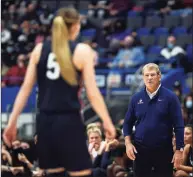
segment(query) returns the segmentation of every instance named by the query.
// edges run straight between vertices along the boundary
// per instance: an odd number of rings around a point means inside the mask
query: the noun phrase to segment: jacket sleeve
[[[176,138],[176,150],[181,150],[179,149],[184,147],[184,122],[182,117],[182,113],[179,99],[178,98],[176,95],[174,95],[171,101],[170,106],[170,115],[172,122]]]
[[[135,111],[134,101],[133,96],[129,105],[128,110],[125,117],[123,125],[123,132],[124,136],[130,136],[132,133],[132,129],[134,124],[136,120]]]

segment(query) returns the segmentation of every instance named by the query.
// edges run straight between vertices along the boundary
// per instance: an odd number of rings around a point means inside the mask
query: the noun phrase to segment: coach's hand
[[[173,157],[172,162],[173,164],[174,162],[174,166],[177,170],[181,164],[182,166],[183,158],[183,152],[182,152],[178,150],[176,150]]]
[[[17,130],[16,123],[14,123],[10,121],[8,124],[8,125],[5,129],[3,135],[3,139],[5,143],[8,147],[11,147],[12,143],[12,142],[16,140]]]
[[[111,121],[109,122],[103,122],[103,126],[105,135],[106,138],[112,140],[110,139],[115,139],[116,135],[116,130],[112,122]]]
[[[126,143],[126,151],[127,155],[131,160],[135,160],[136,157],[134,153],[137,153],[137,151],[135,147],[132,143],[128,143],[127,145]]]

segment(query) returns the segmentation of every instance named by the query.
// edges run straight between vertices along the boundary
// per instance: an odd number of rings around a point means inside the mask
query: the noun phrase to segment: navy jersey
[[[50,112],[54,112],[58,113],[63,112],[70,112],[79,111],[80,109],[80,104],[78,98],[78,96],[79,86],[72,86],[67,83],[62,77],[60,71],[60,67],[56,60],[55,56],[52,52],[51,47],[51,41],[46,40],[43,44],[43,46],[39,62],[37,66],[37,73],[38,95],[38,107],[39,111]],[[70,44],[71,51],[73,56],[73,51],[75,47],[72,46],[72,43],[68,43]],[[80,73],[81,72],[77,71],[78,80],[80,77]]]

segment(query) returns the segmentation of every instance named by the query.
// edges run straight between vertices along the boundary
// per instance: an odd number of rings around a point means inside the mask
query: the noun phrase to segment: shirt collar
[[[147,90],[147,89],[146,87],[146,91],[148,95],[150,98],[151,99],[156,95],[158,91],[161,86],[161,84],[160,84],[155,92],[151,93]]]

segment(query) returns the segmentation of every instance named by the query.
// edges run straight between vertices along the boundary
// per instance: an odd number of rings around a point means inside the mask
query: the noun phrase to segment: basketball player
[[[97,86],[95,81],[94,62],[96,54],[88,45],[80,43],[74,47],[74,52],[70,41],[74,41],[78,35],[80,30],[80,17],[76,10],[72,8],[63,8],[58,10],[57,14],[53,21],[52,28],[52,41],[46,41],[42,44],[38,44],[32,52],[29,65],[27,71],[24,82],[19,92],[14,105],[13,111],[11,114],[7,128],[5,129],[3,137],[5,142],[8,146],[11,146],[11,142],[16,139],[16,125],[18,116],[22,112],[37,78],[38,90],[39,88],[38,99],[38,105],[39,111],[37,114],[37,147],[40,167],[47,176],[63,176],[65,169],[69,174],[71,176],[79,176],[90,177],[92,176],[91,167],[91,162],[86,143],[86,139],[84,131],[84,127],[79,113],[80,105],[78,99],[78,95],[80,76],[82,74],[88,97],[93,107],[103,122],[106,138],[114,138],[116,133],[103,99]]]

